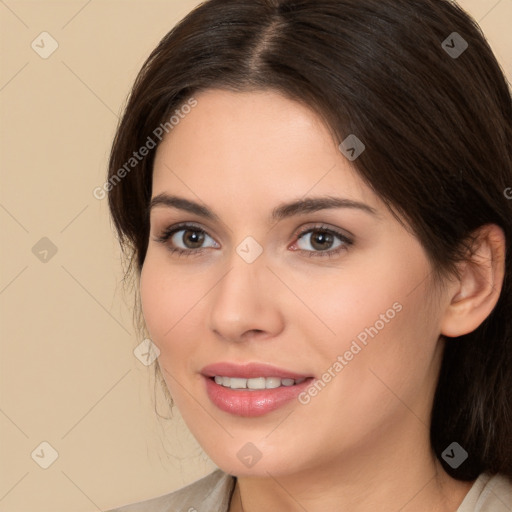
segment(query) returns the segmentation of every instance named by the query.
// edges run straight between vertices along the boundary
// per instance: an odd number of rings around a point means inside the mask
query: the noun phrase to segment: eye
[[[175,253],[187,255],[196,254],[201,252],[207,247],[218,247],[218,244],[202,229],[192,224],[182,224],[166,228],[160,236],[154,239],[155,241],[166,244],[171,253]],[[203,244],[209,239],[212,243],[204,248]]]
[[[334,229],[323,226],[314,226],[301,231],[297,236],[297,242],[293,245],[303,252],[309,253],[308,256],[319,257],[332,257],[347,249],[354,242],[342,233]]]

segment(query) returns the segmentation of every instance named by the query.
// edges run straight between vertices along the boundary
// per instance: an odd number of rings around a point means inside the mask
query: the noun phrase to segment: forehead
[[[379,200],[362,181],[349,162],[339,150],[328,129],[311,109],[274,91],[236,92],[215,89],[202,92],[193,96],[197,103],[187,114],[182,113],[180,120],[164,138],[157,150],[153,174],[153,195],[171,191],[221,201],[238,199],[246,208],[259,208],[262,200],[281,201],[284,196],[301,197],[309,193],[320,194],[337,193],[350,198],[376,204]]]

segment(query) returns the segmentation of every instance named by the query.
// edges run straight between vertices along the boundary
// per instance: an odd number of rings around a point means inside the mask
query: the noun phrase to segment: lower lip
[[[261,416],[277,409],[283,406],[294,399],[311,384],[313,378],[308,378],[299,384],[291,386],[282,386],[277,388],[260,390],[236,390],[216,384],[212,378],[205,377],[207,393],[212,403],[222,410],[236,416],[251,417]]]

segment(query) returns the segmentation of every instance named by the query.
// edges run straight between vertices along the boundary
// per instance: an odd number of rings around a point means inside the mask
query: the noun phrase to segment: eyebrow
[[[272,210],[270,217],[271,222],[279,221],[293,216],[306,214],[322,210],[340,208],[358,209],[371,215],[378,216],[377,210],[364,203],[344,198],[329,196],[323,196],[319,197],[311,197],[281,204]],[[149,207],[149,211],[156,207],[163,207],[179,209],[202,217],[210,220],[220,222],[219,216],[205,206],[190,200],[180,197],[162,193],[152,198]]]

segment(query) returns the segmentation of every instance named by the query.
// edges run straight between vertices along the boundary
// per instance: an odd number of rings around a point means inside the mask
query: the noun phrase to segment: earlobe
[[[460,263],[460,278],[451,286],[447,288],[451,296],[443,317],[441,325],[441,334],[448,337],[457,337],[474,331],[490,314],[498,301],[501,292],[505,270],[505,251],[506,243],[503,231],[499,226],[491,224],[480,227],[475,233],[473,249],[467,260]]]

